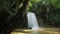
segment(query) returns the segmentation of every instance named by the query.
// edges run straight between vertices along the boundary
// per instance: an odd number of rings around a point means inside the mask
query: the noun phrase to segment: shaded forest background
[[[34,12],[35,13],[40,26],[47,27],[60,27],[59,24],[60,26],[60,0],[30,0],[28,7],[27,6],[27,11],[32,12]]]
[[[27,0],[0,0],[0,30],[1,32],[0,33],[3,34],[10,34],[11,31],[17,28],[27,28],[29,26],[27,26],[28,24],[27,21],[28,23],[27,19],[27,15],[26,17],[27,12],[34,12],[36,15],[39,25],[43,27],[60,27],[60,0],[29,0],[31,1]],[[28,3],[28,7],[27,5]]]

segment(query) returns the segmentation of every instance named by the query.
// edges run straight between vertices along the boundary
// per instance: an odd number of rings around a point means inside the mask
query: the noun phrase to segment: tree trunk
[[[8,13],[6,13],[6,11],[3,11],[2,13],[0,13],[1,16],[0,16],[0,22],[2,25],[0,25],[0,31],[1,31],[0,34],[10,34],[14,29],[19,28],[23,26],[24,28],[27,23],[26,23],[27,22],[27,19],[26,19],[26,6],[27,6],[29,0],[26,0],[23,2],[23,6],[20,9],[19,8],[17,14],[11,18],[9,21],[8,20],[6,20],[8,16],[9,16]],[[0,10],[1,11],[1,10]],[[5,16],[6,15],[6,16]],[[2,20],[1,20],[2,19]],[[21,25],[22,25],[22,26]],[[24,26],[23,25],[24,25]],[[27,27],[27,26],[26,27]]]

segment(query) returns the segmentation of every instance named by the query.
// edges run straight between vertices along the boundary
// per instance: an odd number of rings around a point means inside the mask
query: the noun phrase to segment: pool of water
[[[13,34],[60,34],[60,28],[43,28],[41,29],[36,30],[28,29],[17,29],[10,33]]]

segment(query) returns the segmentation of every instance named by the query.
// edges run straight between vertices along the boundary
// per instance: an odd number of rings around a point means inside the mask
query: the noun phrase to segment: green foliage
[[[30,0],[30,2],[35,3],[39,2],[41,0]]]
[[[7,10],[7,12],[11,14],[11,15],[15,15],[17,11],[16,7],[17,8],[19,4],[19,1],[15,0],[0,0],[0,8],[3,8]],[[17,3],[16,4],[16,5],[13,4]]]
[[[51,0],[52,3],[55,8],[60,8],[60,0]]]
[[[41,18],[41,14],[44,7],[41,7],[44,5],[46,8],[46,16],[48,19],[50,24],[51,23],[53,24],[54,23],[55,24],[57,20],[57,23],[60,23],[59,20],[60,22],[60,15],[59,17],[60,13],[58,9],[60,8],[60,0],[34,0],[30,0],[29,4],[27,8],[28,8],[27,11],[34,12],[37,16],[38,14],[37,18]],[[41,21],[41,19],[38,20]],[[45,1],[45,3],[43,2]],[[50,21],[51,21],[51,22],[50,22]]]
[[[37,5],[38,2],[40,2],[41,0],[30,0],[27,8],[27,10],[30,10],[30,8],[33,6],[34,7],[35,5]],[[33,5],[34,5],[34,6]]]

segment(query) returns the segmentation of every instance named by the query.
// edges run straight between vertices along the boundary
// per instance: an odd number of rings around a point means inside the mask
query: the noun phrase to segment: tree
[[[15,29],[21,27],[21,23],[23,26],[24,23],[27,23],[23,21],[27,19],[25,18],[26,16],[26,7],[28,3],[29,0],[24,0],[26,1],[22,0],[0,0],[2,2],[3,2],[2,8],[1,5],[0,6],[1,7],[0,10],[0,25],[1,23],[0,28],[0,32],[1,30],[0,34],[9,34]],[[23,4],[21,8],[19,7],[22,2]],[[24,2],[23,3],[23,1],[24,1]],[[2,3],[1,2],[1,4],[2,4]],[[14,12],[13,13],[13,11],[14,11]],[[16,13],[15,14],[15,12],[16,12]],[[25,25],[26,25],[27,24],[25,24]],[[19,27],[19,25],[20,25],[20,26]]]

